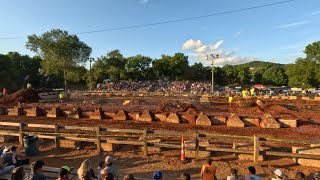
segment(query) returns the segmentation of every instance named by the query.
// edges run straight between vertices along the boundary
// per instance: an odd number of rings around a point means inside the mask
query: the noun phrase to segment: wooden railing
[[[36,135],[40,138],[47,139],[53,139],[55,142],[55,148],[60,149],[60,139],[76,141],[94,142],[97,146],[97,151],[102,152],[101,143],[119,144],[128,145],[142,146],[145,157],[148,155],[148,147],[160,147],[172,149],[180,149],[179,140],[183,135],[185,139],[193,141],[195,146],[187,147],[188,150],[195,150],[195,159],[199,159],[199,151],[214,151],[245,154],[252,154],[254,158],[254,163],[258,165],[258,155],[275,156],[297,158],[316,159],[320,160],[320,155],[304,154],[297,154],[289,152],[269,151],[260,151],[259,147],[261,143],[279,142],[287,144],[301,144],[305,145],[316,144],[320,144],[320,141],[307,141],[299,140],[279,139],[260,137],[256,135],[252,136],[241,136],[217,134],[210,134],[194,132],[195,133],[157,130],[152,130],[120,129],[112,128],[90,127],[67,126],[35,124],[29,124],[22,122],[17,123],[7,122],[0,122],[0,134],[6,136],[19,136],[19,143],[23,145],[23,137],[27,135]],[[253,143],[253,150],[219,147],[213,147],[209,145],[200,145],[199,142],[204,139],[227,142],[242,141]],[[152,138],[167,140],[167,143],[152,141]],[[15,130],[3,130],[7,127],[11,127],[8,129],[13,129],[15,126]]]

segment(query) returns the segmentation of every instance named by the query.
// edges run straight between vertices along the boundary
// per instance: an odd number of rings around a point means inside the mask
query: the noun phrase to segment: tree
[[[63,31],[59,29],[54,29],[44,33],[40,36],[35,35],[35,34],[28,36],[28,41],[26,47],[30,50],[38,54],[43,60],[41,65],[42,69],[42,73],[46,76],[52,75],[56,75],[63,76],[64,80],[65,88],[65,93],[67,90],[67,81],[76,81],[80,79],[79,77],[75,76],[78,72],[73,71],[86,63],[91,53],[92,49],[88,45],[83,42],[75,35],[70,35],[67,31]]]
[[[262,83],[265,84],[270,84],[280,86],[286,85],[288,81],[283,68],[273,65],[275,66],[273,66],[269,68],[265,71],[264,72],[262,76]]]
[[[235,67],[231,65],[226,65],[222,67],[223,72],[224,71],[226,77],[225,78],[225,82],[226,80],[227,84],[231,84],[237,82],[237,73]]]
[[[245,84],[249,83],[251,79],[251,75],[249,66],[241,65],[239,67],[238,65],[236,69],[237,73],[237,77],[241,84]]]
[[[125,69],[126,60],[123,56],[119,50],[114,50],[109,52],[108,52],[106,56],[101,57],[99,60],[103,61],[98,63],[102,66],[100,67],[107,68],[105,69],[108,76],[111,80],[117,81],[121,79],[121,73],[122,75]]]
[[[148,57],[140,55],[138,55],[134,56],[128,57],[125,65],[125,69],[127,74],[127,79],[134,80],[144,80],[148,79],[148,75],[150,67],[152,60],[150,57]]]
[[[319,82],[317,79],[316,75],[318,72],[317,68],[318,64],[315,62],[308,59],[298,58],[295,62],[294,64],[288,64],[286,67],[286,75],[288,76],[289,82],[288,81],[289,86],[296,87],[310,88],[311,87],[317,87],[319,86]]]

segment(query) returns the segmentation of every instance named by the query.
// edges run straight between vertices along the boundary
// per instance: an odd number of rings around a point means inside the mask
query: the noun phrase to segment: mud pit
[[[79,107],[83,110],[93,110],[100,107],[104,110],[115,112],[121,109],[130,112],[143,112],[146,108],[153,112],[162,111],[169,112],[183,110],[191,104],[197,111],[212,115],[216,115],[229,116],[233,111],[240,116],[259,117],[265,113],[269,113],[277,118],[294,119],[298,119],[298,128],[265,129],[258,127],[248,127],[242,128],[228,127],[224,125],[206,126],[198,126],[185,123],[179,124],[172,124],[158,121],[154,122],[145,122],[129,120],[127,121],[120,121],[104,119],[102,120],[93,120],[86,118],[79,119],[61,118],[48,118],[44,116],[37,117],[15,116],[0,116],[0,121],[8,121],[12,122],[23,121],[28,123],[70,125],[79,126],[93,126],[135,129],[172,130],[182,132],[192,132],[196,131],[210,133],[240,135],[244,135],[251,136],[255,134],[265,137],[312,140],[320,140],[320,106],[318,102],[309,102],[298,100],[294,101],[284,100],[265,100],[265,108],[253,107],[239,108],[236,102],[230,106],[226,99],[220,98],[209,106],[203,105],[199,103],[199,97],[101,97],[99,96],[85,99],[81,96],[73,97],[69,101],[62,104],[42,103],[25,103],[26,108],[37,106],[47,109],[58,106],[65,110],[71,110],[74,106]],[[200,179],[199,174],[201,166],[204,161],[183,164],[178,161],[179,154],[179,150],[164,151],[159,154],[150,155],[148,158],[144,158],[141,152],[138,152],[136,148],[132,149],[128,148],[111,154],[118,158],[114,163],[121,168],[121,174],[132,173],[139,177],[148,178],[152,179],[152,172],[158,170],[163,170],[165,179],[176,179],[182,171],[186,170],[192,174],[193,179]],[[47,160],[49,165],[57,167],[64,165],[63,162],[67,159],[71,166],[79,167],[81,161],[89,157],[93,162],[94,167],[97,167],[98,160],[102,160],[106,154],[96,154],[95,150],[91,148],[76,150],[55,150],[50,146],[43,145],[41,155],[32,158]],[[320,169],[304,167],[296,164],[289,158],[270,158],[260,165],[256,166],[258,174],[269,178],[273,169],[278,168],[285,169],[285,173],[292,178],[297,170],[303,171],[308,176],[315,172],[320,171]],[[218,178],[225,178],[229,173],[230,168],[234,167],[239,169],[239,174],[244,175],[246,172],[245,167],[252,165],[252,161],[243,161],[235,160],[233,156],[214,154],[215,165],[218,169]],[[124,100],[130,100],[130,103],[123,105]]]

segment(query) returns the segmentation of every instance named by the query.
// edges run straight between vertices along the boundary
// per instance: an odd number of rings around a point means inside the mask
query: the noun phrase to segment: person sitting
[[[275,177],[270,180],[278,180],[279,179],[284,180],[285,179],[285,175],[284,174],[280,169],[275,169],[277,170],[273,171]]]
[[[191,180],[190,174],[187,172],[183,172],[180,177],[180,180]]]
[[[201,176],[203,180],[211,180],[216,179],[215,176],[216,170],[212,165],[212,159],[208,159],[206,164],[202,166],[201,172]]]
[[[295,178],[297,180],[304,180],[305,178],[305,174],[304,173],[299,171],[299,172],[296,173]]]
[[[232,168],[231,171],[231,175],[227,177],[227,180],[239,180],[239,178],[237,174],[238,170],[237,172],[237,169]]]
[[[113,177],[112,173],[108,172],[107,171],[106,169],[102,169],[100,172],[100,177],[101,175],[100,179],[103,180],[114,180],[114,175]]]
[[[12,171],[15,167],[16,166],[12,165],[4,164],[4,161],[2,157],[0,157],[0,175],[8,173],[11,173]]]
[[[100,179],[101,179],[101,175],[100,174],[101,170],[105,168],[105,162],[103,161],[99,161],[99,163],[97,169],[97,178]]]
[[[44,165],[44,161],[40,160],[38,160],[34,162],[31,165],[31,172],[25,174],[25,178],[23,179],[28,180],[46,180],[45,176],[42,174],[41,173],[42,169]]]
[[[134,174],[128,174],[124,176],[123,180],[135,180],[134,176],[132,175]]]
[[[112,174],[114,177],[114,179],[118,179],[118,171],[116,167],[112,165],[113,160],[112,156],[108,156],[105,158],[105,162],[106,168],[105,166],[106,171],[112,173]]]
[[[261,177],[257,176],[256,174],[256,170],[253,166],[249,166],[248,168],[249,174],[245,176],[245,180],[261,180]]]
[[[63,166],[60,168],[58,180],[68,180],[71,172],[71,168],[68,166]]]
[[[17,168],[13,169],[12,173],[11,180],[24,180],[25,172],[24,167],[22,166],[18,166],[20,167],[15,167]]]
[[[94,179],[93,175],[91,171],[92,167],[91,169],[91,164],[90,160],[87,159],[83,161],[79,169],[78,170],[78,176],[79,180],[92,180]]]
[[[161,171],[156,171],[155,173],[154,171],[153,178],[155,180],[162,180],[162,175]]]
[[[8,164],[9,165],[15,165],[15,167],[17,167],[25,164],[29,164],[29,159],[21,160],[18,158],[16,149],[18,148],[15,146],[10,146],[8,147],[10,150],[5,152],[2,157],[4,158],[4,162]]]
[[[314,179],[316,180],[320,180],[320,173],[315,173],[314,175]]]

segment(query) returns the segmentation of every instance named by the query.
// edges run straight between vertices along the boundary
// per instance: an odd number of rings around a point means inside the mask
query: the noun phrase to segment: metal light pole
[[[90,86],[89,84],[89,89],[91,92],[91,79],[92,81],[91,76],[91,64],[94,60],[94,58],[88,58],[89,62],[90,62],[89,67],[89,80]]]
[[[211,88],[211,94],[214,94],[214,55],[213,54],[209,54],[208,56],[207,54],[207,59],[208,61],[210,57],[211,58],[212,72]],[[215,57],[217,60],[219,57],[219,56],[217,53]]]

